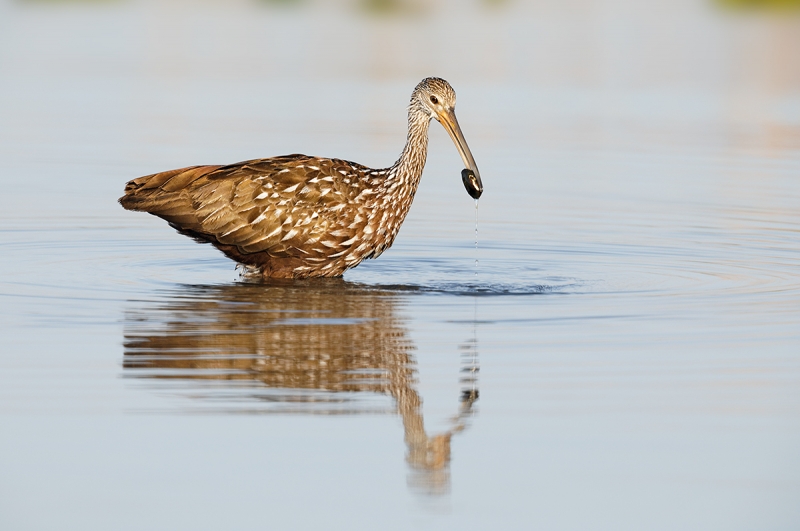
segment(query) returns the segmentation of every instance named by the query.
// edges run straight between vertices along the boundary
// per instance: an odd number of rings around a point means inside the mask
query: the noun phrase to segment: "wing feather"
[[[354,199],[356,188],[344,180],[345,175],[354,180],[354,172],[363,172],[360,166],[343,161],[313,158],[297,155],[255,160],[224,166],[197,166],[155,174],[130,181],[126,187],[126,194],[120,201],[125,208],[150,212],[169,221],[175,228],[221,244],[235,246],[243,253],[267,252],[271,256],[299,257],[330,252],[329,246],[339,247],[349,236],[347,209]],[[326,246],[318,244],[324,238]]]

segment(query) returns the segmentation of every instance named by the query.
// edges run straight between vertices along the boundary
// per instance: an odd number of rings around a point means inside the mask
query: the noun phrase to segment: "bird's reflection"
[[[428,493],[448,492],[451,436],[465,429],[477,396],[477,344],[474,337],[461,345],[462,392],[448,431],[430,436],[425,430],[420,397],[416,389],[416,368],[412,344],[401,311],[405,298],[402,292],[363,286],[336,279],[299,282],[242,283],[218,286],[189,286],[171,293],[160,303],[139,303],[125,314],[124,363],[125,376],[152,383],[160,391],[166,390],[195,398],[190,404],[216,412],[350,414],[395,411],[402,417],[412,487]],[[382,396],[392,397],[395,407],[388,407]]]

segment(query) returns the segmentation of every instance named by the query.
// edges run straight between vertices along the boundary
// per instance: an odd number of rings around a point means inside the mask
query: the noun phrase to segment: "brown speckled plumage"
[[[482,190],[477,168],[455,120],[455,92],[445,80],[428,77],[415,88],[409,107],[409,125],[407,143],[398,161],[387,169],[373,169],[345,160],[310,157],[299,154],[247,161],[225,166],[195,166],[142,177],[128,182],[120,202],[125,209],[147,212],[162,218],[181,233],[212,244],[229,257],[266,277],[281,278],[338,277],[365,259],[377,257],[392,244],[413,200],[426,160],[430,118],[439,119],[451,135],[468,167],[478,176],[479,195]]]

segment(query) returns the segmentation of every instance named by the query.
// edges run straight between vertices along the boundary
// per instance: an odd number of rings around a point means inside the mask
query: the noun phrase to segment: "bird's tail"
[[[195,166],[150,175],[131,180],[126,184],[123,196],[119,199],[119,203],[127,210],[140,211],[151,213],[179,226],[191,226],[197,223],[188,189],[192,183],[220,167],[218,166]]]

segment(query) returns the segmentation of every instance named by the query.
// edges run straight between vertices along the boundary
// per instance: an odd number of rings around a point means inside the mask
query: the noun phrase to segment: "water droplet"
[[[478,199],[475,199],[475,276],[477,279],[478,271]]]

